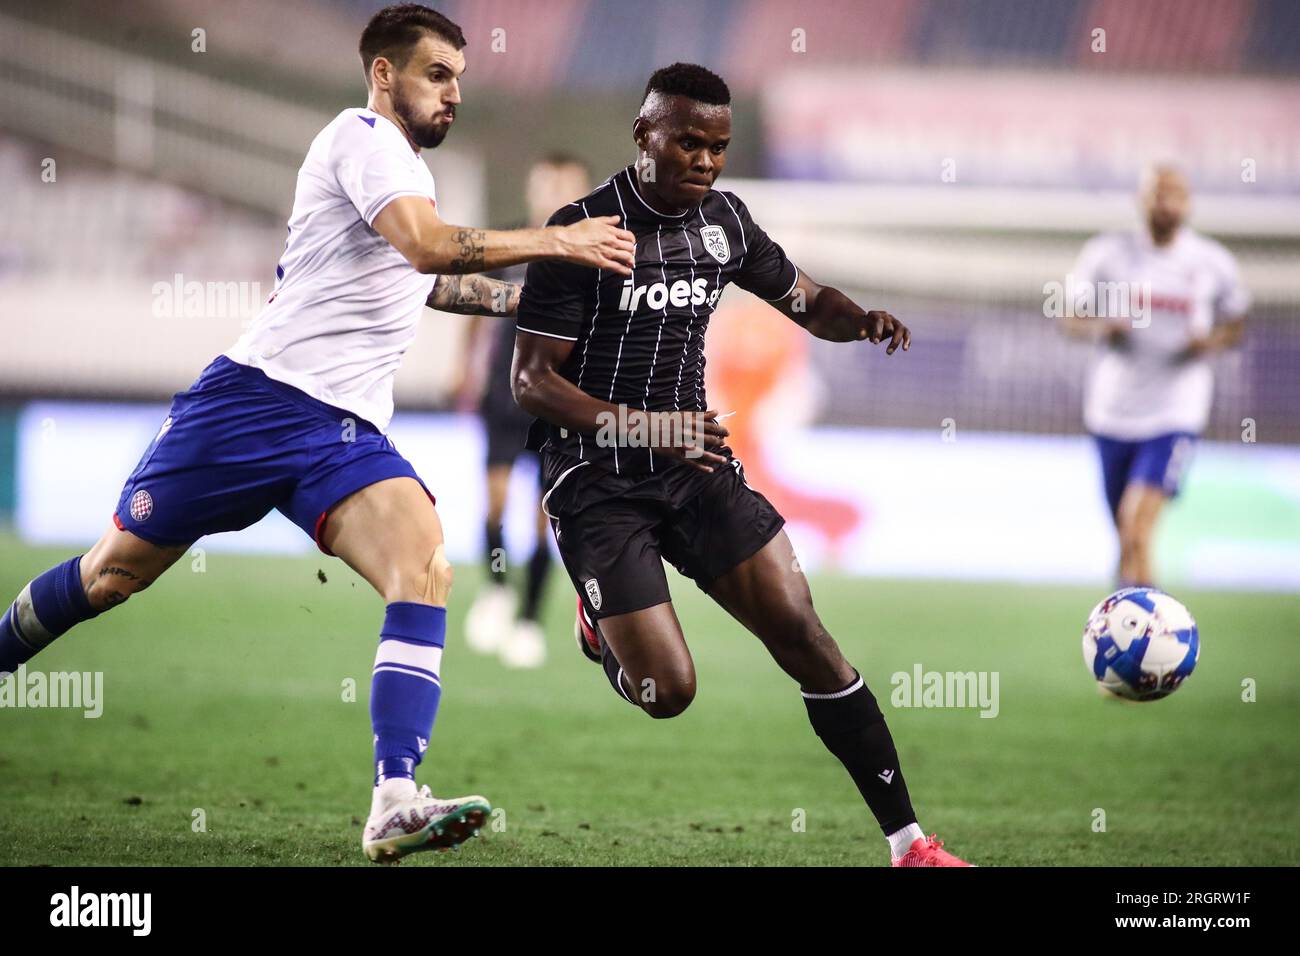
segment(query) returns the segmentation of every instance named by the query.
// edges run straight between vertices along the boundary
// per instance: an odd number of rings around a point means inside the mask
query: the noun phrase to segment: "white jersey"
[[[1175,358],[1194,336],[1208,335],[1215,321],[1246,314],[1250,296],[1241,281],[1235,259],[1222,245],[1183,226],[1167,246],[1156,247],[1145,230],[1096,236],[1085,245],[1072,273],[1077,284],[1136,283],[1149,326],[1131,328],[1126,350],[1104,347],[1091,372],[1084,400],[1084,423],[1091,433],[1121,440],[1143,440],[1174,432],[1201,433],[1208,420],[1213,389],[1213,375],[1209,361],[1204,358],[1180,362]]]
[[[276,270],[276,287],[255,322],[226,354],[234,361],[261,369],[265,374],[386,429],[393,414],[393,382],[401,357],[414,339],[419,318],[437,277],[421,273],[370,225],[385,206],[398,196],[415,195],[435,199],[434,179],[427,166],[396,125],[372,111],[346,109],[316,136],[299,171],[285,251]]]

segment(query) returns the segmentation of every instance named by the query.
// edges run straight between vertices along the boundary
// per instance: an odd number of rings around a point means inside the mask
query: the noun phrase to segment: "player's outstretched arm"
[[[905,351],[910,348],[911,336],[908,328],[887,312],[880,310],[865,311],[837,289],[819,284],[801,269],[795,286],[785,298],[772,303],[777,309],[818,338],[836,342],[867,341],[877,344],[888,339],[887,354],[892,354],[901,346]]]
[[[516,313],[519,299],[520,287],[516,284],[476,274],[467,275],[441,274],[425,303],[428,307],[436,310],[458,314],[481,316],[512,316]]]
[[[648,413],[639,409],[623,409],[589,395],[558,372],[574,348],[572,341],[521,331],[517,334],[512,369],[512,391],[517,404],[528,413],[563,428],[593,436],[609,433],[606,423],[616,423],[630,431],[638,427],[638,418],[650,414],[681,417],[672,427],[640,428],[643,434],[658,435],[662,439],[681,439],[681,445],[653,444],[655,451],[681,460],[703,471],[712,471],[714,465],[726,465],[726,459],[714,451],[722,445],[729,431],[717,421],[716,411],[692,412],[688,411]],[[627,435],[617,434],[613,439],[623,443]]]
[[[1103,340],[1112,347],[1123,348],[1127,343],[1132,320],[1078,316],[1065,316],[1059,320],[1059,327],[1067,337],[1094,342]]]
[[[423,274],[465,274],[485,272],[540,259],[554,258],[630,276],[635,247],[634,234],[617,226],[618,216],[585,218],[571,225],[514,230],[486,230],[451,225],[442,221],[428,199],[412,195],[398,197],[387,204],[373,221],[373,227]]]

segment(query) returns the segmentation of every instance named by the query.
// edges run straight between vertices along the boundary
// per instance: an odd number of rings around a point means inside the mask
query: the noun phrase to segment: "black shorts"
[[[508,393],[503,401],[497,396],[491,396],[492,400],[485,400],[480,409],[486,440],[486,467],[513,464],[517,457],[527,451],[525,447],[529,430],[534,418],[516,405]]]
[[[756,553],[779,533],[785,520],[763,495],[747,486],[739,460],[708,473],[680,464],[654,474],[620,476],[566,456],[543,452],[543,472],[547,494],[544,501],[565,567],[589,613],[596,620],[653,606],[671,600],[663,564],[666,560],[706,592],[716,579]]]

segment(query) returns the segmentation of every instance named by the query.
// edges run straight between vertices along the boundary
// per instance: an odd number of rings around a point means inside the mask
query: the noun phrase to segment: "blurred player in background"
[[[704,334],[723,287],[732,282],[766,301],[816,337],[835,342],[884,341],[888,354],[910,347],[909,330],[885,311],[864,311],[842,293],[801,273],[734,195],[711,188],[723,169],[731,136],[730,90],[721,78],[701,66],[678,63],[651,76],[632,132],[641,157],[589,195],[560,209],[549,221],[560,225],[614,213],[637,237],[636,265],[630,278],[602,269],[555,264],[529,266],[519,309],[513,388],[521,406],[538,416],[531,443],[541,447],[548,490],[544,499],[562,558],[578,593],[577,638],[584,655],[599,663],[616,694],[654,718],[672,718],[688,708],[697,691],[694,665],[670,596],[663,561],[671,563],[762,641],[779,666],[798,683],[814,733],[845,766],[886,837],[894,866],[966,866],[918,826],[893,741],[877,701],[818,617],[779,512],[749,484],[704,396]]]
[[[461,365],[465,378],[459,390],[464,404],[469,395],[475,396],[486,439],[486,479],[488,506],[485,522],[487,585],[480,590],[465,620],[468,647],[482,654],[498,653],[505,665],[524,668],[541,666],[546,656],[545,636],[539,623],[540,606],[551,562],[548,524],[540,505],[540,483],[534,502],[537,529],[534,550],[527,564],[522,604],[516,617],[517,595],[509,585],[503,525],[513,464],[522,457],[537,459],[536,453],[524,448],[532,416],[520,409],[511,393],[510,372],[515,339],[515,323],[475,317],[468,328]],[[591,189],[590,170],[582,160],[568,154],[553,153],[531,165],[526,182],[527,226],[541,227],[556,209],[586,194]],[[524,280],[523,266],[504,271],[499,277],[518,284]]]
[[[473,274],[553,255],[623,274],[632,263],[632,237],[607,221],[591,220],[566,228],[489,231],[449,225],[437,216],[433,178],[419,151],[439,146],[455,119],[466,42],[459,26],[429,8],[407,3],[378,11],[359,41],[369,96],[366,109],[344,109],[314,140],[301,167],[275,290],[253,325],[228,352],[213,361],[188,391],[177,394],[166,419],[123,489],[111,526],[90,551],[44,573],[25,586],[0,619],[0,672],[13,672],[61,634],[146,589],[205,534],[244,529],[276,508],[370,583],[387,604],[370,689],[375,763],[371,810],[363,834],[363,850],[373,860],[391,860],[414,851],[455,845],[481,827],[491,807],[480,795],[443,800],[415,786],[414,773],[428,744],[440,698],[439,672],[451,575],[433,497],[384,432],[393,414],[393,378],[426,304],[444,311],[496,314],[515,310],[518,287]]]
[[[1064,327],[1071,336],[1097,338],[1101,352],[1091,372],[1085,393],[1084,420],[1099,450],[1106,499],[1118,534],[1120,549],[1118,576],[1120,585],[1153,585],[1152,544],[1156,522],[1166,501],[1178,493],[1198,435],[1207,425],[1213,390],[1213,374],[1209,357],[1242,341],[1249,298],[1233,256],[1221,244],[1186,227],[1190,196],[1188,181],[1178,169],[1162,163],[1145,171],[1138,191],[1144,222],[1136,231],[1096,236],[1085,245],[1071,275],[1077,288],[1092,290],[1093,316],[1065,318]],[[1108,302],[1129,302],[1122,315],[1106,314]]]

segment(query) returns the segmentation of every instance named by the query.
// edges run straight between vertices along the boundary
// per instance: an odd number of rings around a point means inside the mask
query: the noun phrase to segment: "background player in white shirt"
[[[1093,291],[1094,315],[1065,319],[1069,334],[1097,338],[1101,350],[1091,370],[1085,393],[1084,419],[1099,449],[1105,491],[1120,543],[1119,579],[1122,584],[1152,584],[1151,547],[1155,525],[1165,501],[1177,494],[1198,434],[1206,427],[1213,393],[1213,374],[1208,357],[1241,342],[1249,299],[1233,257],[1221,244],[1185,226],[1191,196],[1185,176],[1170,165],[1160,165],[1145,171],[1139,192],[1145,227],[1131,232],[1099,235],[1086,243],[1073,270],[1074,287]],[[1108,305],[1118,302],[1128,306],[1106,315]]]
[[[316,137],[301,168],[275,291],[253,326],[228,353],[213,361],[189,390],[176,395],[168,417],[124,487],[111,527],[92,549],[34,578],[0,618],[0,673],[11,673],[71,627],[127,600],[150,584],[206,533],[241,530],[277,508],[368,581],[387,604],[370,690],[377,772],[362,848],[372,860],[391,860],[413,851],[455,845],[481,827],[491,807],[479,796],[440,800],[414,784],[414,772],[428,744],[440,695],[439,672],[451,575],[437,513],[420,478],[383,433],[392,417],[392,380],[425,305],[465,313],[512,314],[519,294],[516,286],[470,274],[549,257],[629,275],[635,244],[611,217],[551,228],[492,231],[448,225],[436,213],[433,179],[418,152],[440,144],[454,120],[465,63],[461,28],[429,8],[404,3],[376,13],[361,36],[360,51],[370,95],[367,109],[346,109]]]

